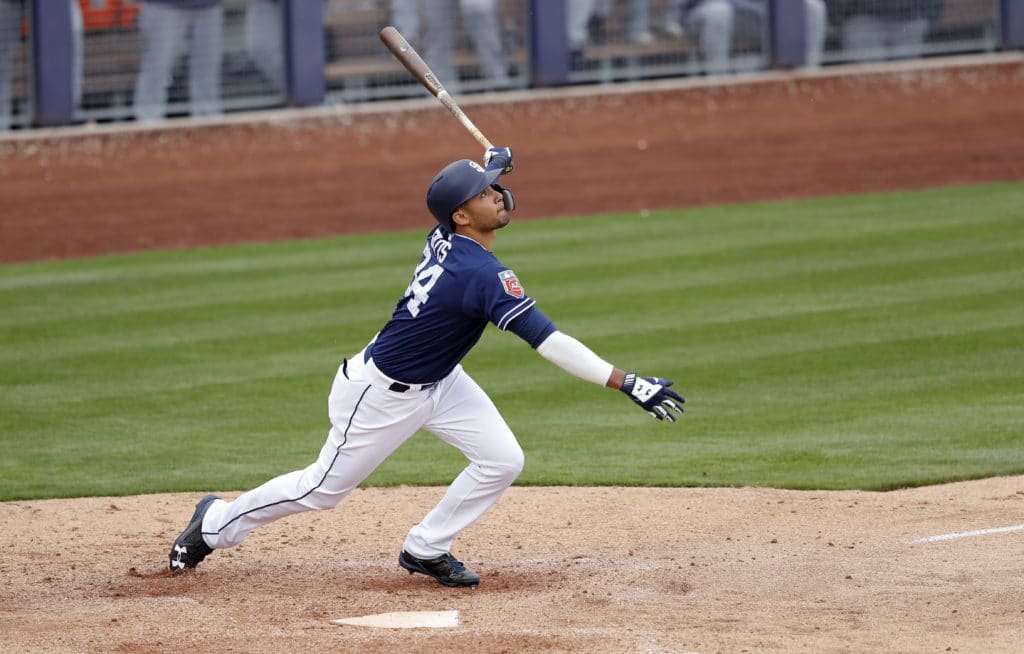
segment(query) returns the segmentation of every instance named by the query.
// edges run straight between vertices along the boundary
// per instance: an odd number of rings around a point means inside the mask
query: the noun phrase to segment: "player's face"
[[[496,230],[506,226],[510,221],[511,215],[505,208],[502,194],[489,186],[478,195],[464,203],[460,209],[470,221],[469,227],[477,231],[484,232]]]

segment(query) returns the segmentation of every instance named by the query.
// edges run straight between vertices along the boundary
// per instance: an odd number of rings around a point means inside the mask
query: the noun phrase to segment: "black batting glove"
[[[668,388],[674,383],[658,377],[638,377],[636,373],[627,373],[620,389],[634,402],[656,419],[673,422],[677,419],[673,411],[681,415],[684,411],[681,404],[685,403],[685,399],[681,396]]]

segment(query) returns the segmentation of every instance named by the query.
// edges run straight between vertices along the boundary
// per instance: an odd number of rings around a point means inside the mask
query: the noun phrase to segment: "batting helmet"
[[[427,192],[427,205],[435,220],[450,231],[454,231],[451,217],[460,205],[482,192],[489,186],[493,186],[507,198],[511,195],[496,183],[503,171],[499,169],[488,171],[473,160],[463,159],[448,164],[435,176]],[[506,199],[506,208],[511,210],[509,203]]]

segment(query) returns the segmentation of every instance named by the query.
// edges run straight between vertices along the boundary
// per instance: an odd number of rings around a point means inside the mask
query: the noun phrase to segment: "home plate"
[[[399,629],[410,628],[442,628],[457,627],[459,623],[458,611],[454,610],[447,611],[428,611],[394,612],[332,620],[334,624],[370,627]]]

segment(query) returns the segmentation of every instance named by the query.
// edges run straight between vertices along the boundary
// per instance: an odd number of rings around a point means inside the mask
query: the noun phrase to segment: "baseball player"
[[[470,460],[438,504],[407,535],[398,563],[409,572],[427,575],[447,586],[476,586],[480,578],[451,554],[451,545],[458,534],[486,512],[519,475],[525,459],[519,443],[491,400],[459,363],[490,324],[521,337],[543,357],[579,378],[622,391],[656,419],[674,421],[684,399],[669,388],[672,382],[625,372],[606,362],[579,341],[559,331],[528,296],[514,271],[501,264],[491,250],[497,231],[509,223],[514,205],[512,192],[498,183],[501,175],[513,169],[511,148],[490,148],[484,158],[486,168],[468,159],[447,164],[434,178],[427,193],[427,205],[438,224],[430,232],[409,284],[383,329],[360,352],[341,362],[328,399],[331,428],[317,460],[305,468],[273,479],[229,502],[210,494],[203,498],[169,552],[171,571],[195,567],[214,549],[238,545],[251,530],[297,512],[334,507],[420,427],[460,450]]]

